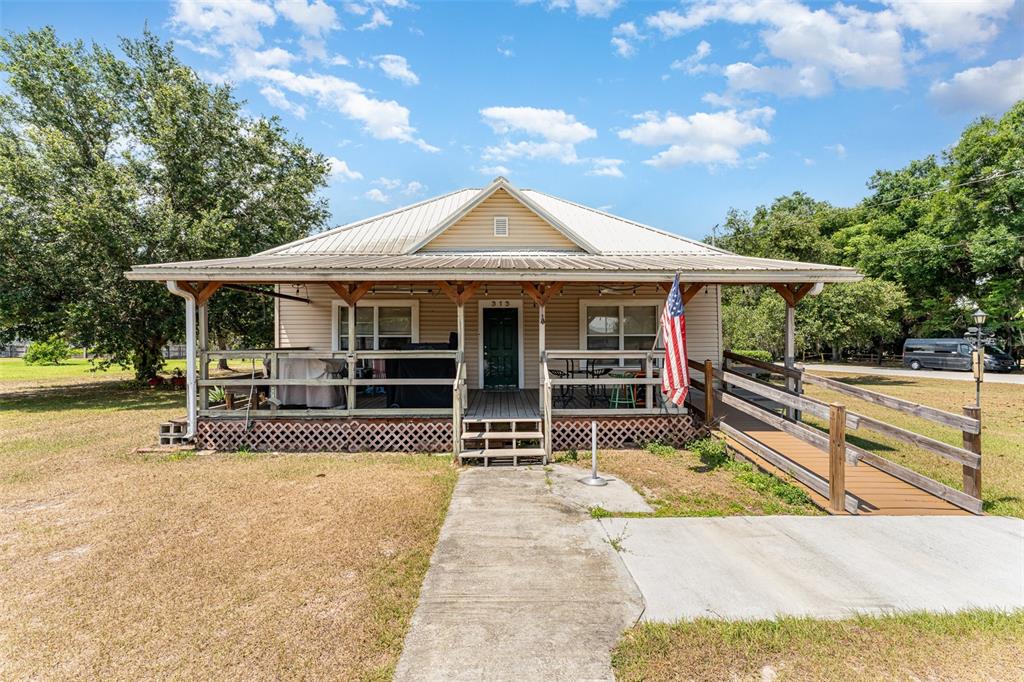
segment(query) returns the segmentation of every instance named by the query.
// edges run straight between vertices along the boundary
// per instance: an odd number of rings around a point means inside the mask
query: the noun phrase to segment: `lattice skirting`
[[[197,425],[196,443],[200,448],[218,450],[236,450],[243,447],[262,451],[327,452],[450,452],[452,441],[452,421],[444,419],[322,419],[282,419],[253,419],[247,432],[244,420],[200,419]]]
[[[616,418],[618,417],[595,418],[598,423],[597,438],[599,448],[620,449],[641,446],[652,441],[680,448],[690,441],[707,435],[707,430],[701,420],[691,415]],[[591,418],[555,418],[552,428],[552,447],[555,452],[570,449],[589,449],[591,444]]]

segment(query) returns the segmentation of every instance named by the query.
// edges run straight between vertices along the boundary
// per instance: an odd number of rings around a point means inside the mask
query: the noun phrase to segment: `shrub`
[[[761,350],[733,350],[732,352],[736,354],[746,356],[756,360],[759,360],[765,362],[773,362],[773,357],[771,351]]]
[[[718,468],[730,460],[726,451],[725,444],[720,440],[716,438],[702,438],[691,442],[687,444],[686,449],[696,454],[707,467],[712,468]]]
[[[579,459],[579,454],[575,448],[571,448],[564,452],[561,457],[561,461],[572,462],[577,462]]]
[[[72,350],[71,346],[61,337],[55,335],[44,341],[35,341],[28,346],[24,358],[24,363],[32,365],[58,365],[65,361],[71,356]]]
[[[649,452],[657,456],[668,457],[676,454],[676,450],[671,446],[663,444],[657,441],[653,441],[645,444],[645,449]]]

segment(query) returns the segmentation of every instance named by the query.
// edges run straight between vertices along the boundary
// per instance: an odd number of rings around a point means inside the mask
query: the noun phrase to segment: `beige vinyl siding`
[[[466,306],[466,338],[467,385],[471,388],[480,387],[480,303],[495,300],[521,300],[523,313],[520,322],[523,326],[523,364],[525,388],[537,388],[539,374],[538,309],[534,302],[523,294],[518,284],[489,284],[485,291],[482,287]],[[278,344],[283,347],[305,347],[328,351],[332,349],[332,302],[339,299],[327,285],[312,284],[299,287],[298,294],[314,301],[310,304],[278,299]],[[546,344],[548,349],[578,349],[580,344],[580,300],[598,299],[611,305],[620,303],[628,304],[632,296],[599,296],[597,284],[569,284],[548,303],[546,313]],[[718,287],[710,286],[698,293],[686,306],[688,350],[691,359],[698,361],[710,358],[720,367],[721,343]],[[451,301],[431,287],[432,293],[409,294],[401,289],[367,295],[361,302],[376,300],[419,300],[419,342],[444,343],[456,328],[456,307]],[[664,293],[659,287],[639,286],[635,298],[664,299]],[[282,286],[283,293],[295,293],[294,287]]]
[[[581,252],[582,249],[503,189],[499,189],[487,199],[421,249],[421,251],[453,251],[483,249],[491,251],[532,249]],[[494,216],[507,216],[509,220],[509,233],[507,237],[494,237],[493,220]]]

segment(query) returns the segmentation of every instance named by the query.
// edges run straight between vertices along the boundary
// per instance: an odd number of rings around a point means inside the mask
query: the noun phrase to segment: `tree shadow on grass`
[[[0,396],[0,412],[24,412],[29,413],[52,412],[81,409],[106,410],[146,410],[185,407],[185,391],[165,388],[140,387],[129,382],[119,381],[110,381],[97,384],[75,384],[63,386],[52,386]]]
[[[842,383],[855,386],[874,386],[879,387],[894,386],[911,386],[917,383],[914,379],[899,377],[891,377],[872,375],[860,375],[851,377],[830,377],[833,379]]]

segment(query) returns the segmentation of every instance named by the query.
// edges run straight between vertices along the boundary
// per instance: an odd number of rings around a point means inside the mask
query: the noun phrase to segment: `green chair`
[[[612,388],[609,404],[610,407],[622,407],[637,408],[637,402],[636,385],[632,384],[615,384]]]

